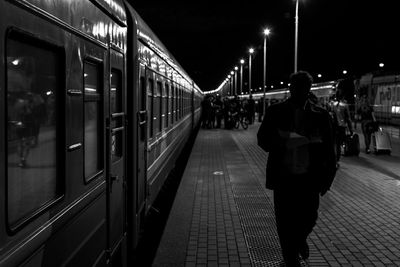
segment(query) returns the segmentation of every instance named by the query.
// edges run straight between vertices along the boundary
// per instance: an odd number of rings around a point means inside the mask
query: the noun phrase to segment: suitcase
[[[392,149],[390,136],[388,132],[384,131],[381,129],[380,129],[376,132],[375,132],[371,135],[373,148],[375,153],[375,154],[382,153],[386,153],[390,154]]]
[[[344,143],[342,146],[342,150],[343,150],[342,154],[345,156],[354,156],[352,155],[358,156],[360,152],[360,147],[359,138],[358,134],[352,134],[354,135],[347,134]]]

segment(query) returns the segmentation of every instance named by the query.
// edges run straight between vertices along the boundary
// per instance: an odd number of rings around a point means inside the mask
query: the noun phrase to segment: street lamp
[[[231,96],[232,94],[232,86],[231,79],[231,75],[230,74],[226,77],[228,77],[229,83],[229,90]]]
[[[296,74],[297,70],[297,66],[298,48],[298,16],[299,0],[296,0],[296,5],[295,22],[295,47],[294,64],[294,71]]]
[[[240,62],[241,65],[240,70],[240,93],[243,93],[243,64],[245,63],[244,59],[241,59]]]
[[[235,85],[235,95],[237,95],[238,88],[237,79],[237,72],[238,68],[236,65],[234,68]]]
[[[265,103],[266,93],[266,47],[267,37],[268,37],[270,33],[270,29],[269,28],[265,28],[263,34],[264,32],[264,60],[263,64],[264,65],[263,78],[263,105],[262,114],[265,114],[265,112],[266,106],[265,108],[266,102]]]
[[[235,93],[235,89],[234,76],[234,71],[231,71],[230,73],[232,81],[232,95],[236,94]]]
[[[252,48],[250,48],[249,51],[249,92],[250,96],[252,95],[251,84],[251,64],[252,54],[254,53],[254,49]]]
[[[320,78],[323,76],[320,74],[318,74],[317,77]]]
[[[345,76],[347,74],[347,70],[343,70],[342,72]]]
[[[384,67],[384,63],[379,63],[379,67],[382,68]]]

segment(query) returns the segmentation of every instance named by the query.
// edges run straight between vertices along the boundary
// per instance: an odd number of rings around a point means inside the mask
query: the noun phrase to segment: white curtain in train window
[[[36,40],[27,38],[21,35],[11,34],[7,41],[7,63],[6,67],[7,77],[7,189],[8,224],[12,228],[16,227],[50,204],[61,193],[59,189],[63,179],[57,176],[57,133],[56,129],[57,117],[56,105],[58,96],[61,90],[60,85],[61,80],[59,68],[62,64],[60,57],[55,49]]]

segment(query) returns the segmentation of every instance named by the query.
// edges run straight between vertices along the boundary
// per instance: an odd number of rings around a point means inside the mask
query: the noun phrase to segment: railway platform
[[[260,123],[250,125],[249,130],[200,129],[187,165],[152,266],[282,266],[282,259],[276,230],[272,197],[272,191],[264,188],[267,154],[256,145],[256,134]],[[331,189],[321,200],[317,224],[308,240],[310,247],[310,257],[308,262],[302,262],[302,266],[400,266],[400,142],[394,138],[392,155],[364,154],[363,140],[360,140],[362,151],[358,157],[342,157],[339,170]]]

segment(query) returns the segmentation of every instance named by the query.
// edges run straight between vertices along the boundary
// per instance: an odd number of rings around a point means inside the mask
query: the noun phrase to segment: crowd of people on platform
[[[352,135],[358,121],[360,122],[365,144],[365,152],[370,153],[371,134],[378,129],[372,106],[367,99],[366,95],[362,95],[357,102],[357,106],[350,113],[350,105],[345,98],[343,88],[338,87],[336,93],[327,101],[324,99],[318,99],[315,95],[310,92],[308,99],[317,105],[322,107],[328,111],[330,115],[333,128],[336,148],[337,160],[339,161],[343,149],[342,145],[347,135]],[[229,97],[223,97],[218,94],[214,95],[210,94],[205,96],[202,102],[202,115],[201,124],[203,128],[220,128],[223,126],[227,129],[234,128],[231,124],[231,114],[240,113],[247,117],[249,124],[253,124],[256,118],[256,114],[258,114],[258,121],[261,122],[263,117],[263,102],[261,98],[256,102],[250,94],[250,98],[239,98],[239,96]],[[270,105],[267,99],[265,109]],[[272,104],[279,103],[276,99]]]
[[[222,121],[225,128],[229,129],[233,128],[232,120],[232,116],[238,114],[247,118],[249,124],[253,124],[255,119],[256,103],[252,97],[240,99],[238,95],[232,98],[226,97],[222,98],[220,94],[214,95],[209,94],[205,96],[202,102],[202,111],[201,124],[202,128],[222,128]]]

